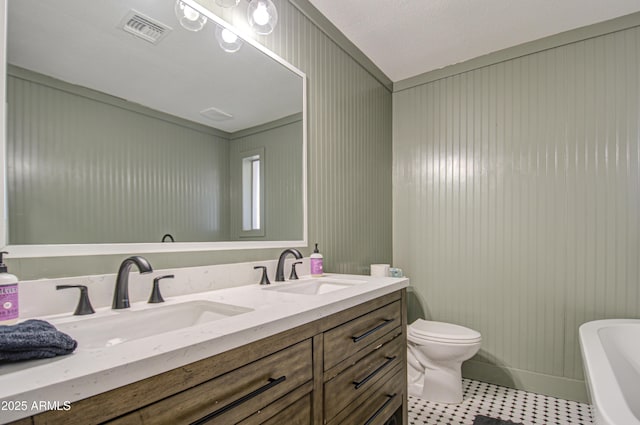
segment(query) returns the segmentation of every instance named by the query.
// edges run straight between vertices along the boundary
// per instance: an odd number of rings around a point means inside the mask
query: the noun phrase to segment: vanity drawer
[[[324,370],[326,371],[330,369],[341,361],[352,355],[368,345],[380,337],[386,334],[401,325],[401,302],[397,301],[365,314],[324,333]]]
[[[406,370],[402,368],[397,368],[397,372],[395,372],[387,378],[376,388],[358,398],[353,404],[354,408],[350,410],[346,410],[332,420],[326,423],[329,425],[336,425],[340,424],[347,425],[361,424],[374,425],[384,425],[385,423],[403,403],[406,398],[406,392],[403,386],[403,375],[406,374]]]
[[[325,419],[330,420],[353,401],[371,388],[379,386],[379,382],[386,380],[392,375],[391,371],[397,370],[404,361],[403,351],[406,347],[402,335],[398,335],[391,341],[377,348],[335,377],[324,384],[324,399]]]
[[[282,399],[239,423],[238,425],[310,425],[312,422],[312,397],[309,392],[304,396],[300,398],[296,391],[286,396]],[[270,413],[269,410],[276,412],[273,416],[269,417]]]
[[[113,421],[109,424],[166,424],[171,423],[226,424],[237,423],[282,397],[312,379],[312,348],[311,339],[302,342],[263,358],[141,409]]]

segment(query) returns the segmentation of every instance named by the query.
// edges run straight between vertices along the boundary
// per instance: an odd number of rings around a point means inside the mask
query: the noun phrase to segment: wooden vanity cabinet
[[[173,423],[222,424],[234,424],[243,421],[253,412],[257,412],[282,398],[292,391],[306,383],[306,394],[312,391],[312,346],[309,338],[292,346],[234,370],[161,401],[135,411],[108,423],[115,425],[125,424],[156,425]],[[246,423],[262,423],[250,420]]]
[[[355,318],[324,333],[324,420],[326,424],[384,424],[397,409],[404,405],[406,411],[406,330],[403,306],[404,299],[402,298]]]
[[[114,425],[186,424],[297,425],[384,425],[390,417],[402,418],[401,423],[407,425],[406,334],[406,292],[401,290],[339,312],[327,317],[188,365],[73,403],[69,411],[50,411],[29,418],[23,423],[81,425],[106,423]]]

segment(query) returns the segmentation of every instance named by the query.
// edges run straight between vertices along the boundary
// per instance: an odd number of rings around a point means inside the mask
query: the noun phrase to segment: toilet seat
[[[458,325],[448,323],[418,319],[408,327],[409,335],[412,339],[430,341],[451,344],[473,344],[481,341],[481,334],[474,330]]]

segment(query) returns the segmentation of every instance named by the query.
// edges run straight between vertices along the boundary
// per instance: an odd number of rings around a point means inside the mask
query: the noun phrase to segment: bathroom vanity
[[[384,424],[395,415],[397,423],[407,423],[406,360],[406,279],[333,275],[322,281],[305,280],[276,284],[266,289],[257,285],[223,289],[179,298],[180,303],[206,299],[240,304],[240,299],[245,299],[244,308],[254,309],[222,320],[196,325],[197,332],[187,329],[142,338],[115,346],[82,351],[82,340],[77,353],[42,365],[32,361],[33,368],[24,368],[11,373],[14,379],[29,379],[38,367],[53,383],[41,392],[35,388],[31,397],[71,401],[70,408],[43,412],[19,419],[18,424],[80,424],[99,423],[122,424],[232,424]],[[80,372],[73,378],[63,371],[74,367],[74,356]],[[346,282],[362,282],[337,289],[341,277]],[[26,394],[16,392],[14,399],[26,399]],[[319,285],[327,285],[325,294]],[[310,288],[319,293],[306,293]]]

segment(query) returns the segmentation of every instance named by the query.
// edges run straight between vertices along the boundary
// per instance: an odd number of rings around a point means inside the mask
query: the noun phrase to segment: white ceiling
[[[312,4],[385,73],[394,82],[506,48],[569,30],[640,11],[640,0],[309,0]]]

